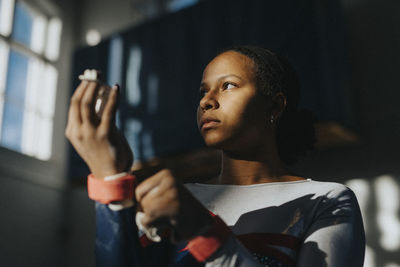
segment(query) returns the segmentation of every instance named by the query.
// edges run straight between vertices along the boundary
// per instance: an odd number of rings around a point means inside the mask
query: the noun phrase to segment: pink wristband
[[[206,261],[211,255],[215,253],[228,238],[231,232],[230,228],[228,227],[222,219],[217,216],[213,216],[213,223],[210,227],[207,232],[201,235],[196,237],[190,241],[187,245],[189,251],[197,261],[202,262]]]
[[[97,179],[91,174],[89,174],[87,183],[88,189],[88,194],[90,199],[97,201],[104,204],[108,204],[115,201],[120,201],[128,199],[133,199],[134,195],[134,191],[136,184],[136,177],[130,174],[124,176],[114,180],[106,181],[102,179]]]

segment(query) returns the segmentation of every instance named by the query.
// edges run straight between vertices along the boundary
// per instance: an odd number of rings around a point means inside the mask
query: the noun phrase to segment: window
[[[54,65],[58,57],[62,24],[60,19],[44,13],[23,1],[15,0],[0,0],[0,146],[43,160],[49,160],[51,156],[53,121],[54,114],[57,77],[58,73]]]

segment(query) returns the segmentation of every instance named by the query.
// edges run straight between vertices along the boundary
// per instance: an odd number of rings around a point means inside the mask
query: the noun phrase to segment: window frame
[[[62,44],[61,40],[59,43],[58,59],[49,59],[46,55],[47,36],[49,29],[49,24],[51,19],[56,18],[62,20],[60,15],[59,8],[53,5],[48,1],[32,1],[28,2],[23,0],[14,0],[12,10],[13,14],[11,19],[12,21],[11,30],[8,35],[0,34],[0,40],[7,46],[8,52],[7,56],[8,60],[12,49],[17,52],[40,61],[44,64],[53,67],[59,75],[60,70],[59,63],[62,51],[61,48]],[[56,107],[51,117],[52,123],[52,140],[50,146],[50,158],[46,160],[40,159],[36,156],[28,155],[22,152],[16,151],[0,145],[0,175],[4,178],[20,179],[54,188],[61,188],[65,186],[66,182],[63,176],[65,167],[62,161],[63,157],[55,156],[55,142],[60,140],[55,138],[56,118],[57,114]],[[13,28],[14,24],[15,8],[17,2],[23,3],[34,13],[39,14],[46,19],[46,27],[44,37],[44,47],[40,53],[35,51],[31,48],[20,43],[12,38]],[[54,103],[55,108],[57,104],[60,77],[58,74],[56,79],[57,83],[55,90]],[[63,35],[63,30],[61,30],[59,38],[61,39]],[[1,97],[3,102],[5,96],[3,94]],[[5,69],[8,71],[8,62]]]
[[[53,60],[48,57],[48,52],[47,48],[48,42],[48,34],[50,30],[50,24],[54,16],[50,16],[43,12],[38,11],[38,8],[35,8],[26,2],[22,0],[15,0],[13,3],[14,5],[12,9],[13,10],[13,14],[10,19],[12,20],[11,26],[11,30],[7,36],[0,34],[3,43],[6,45],[8,52],[7,56],[10,57],[11,51],[14,51],[29,58],[39,62],[45,66],[49,66],[55,69],[58,75],[57,68],[55,64],[58,58]],[[42,44],[42,49],[40,49],[40,52],[36,51],[34,47],[30,47],[30,45],[26,45],[21,43],[13,38],[13,34],[14,28],[16,8],[17,4],[22,4],[34,16],[41,16],[46,22],[43,37],[42,35],[43,40],[41,40]],[[30,112],[35,113],[37,118],[41,118],[40,123],[43,120],[49,120],[53,125],[54,117],[54,111],[52,115],[41,114],[37,112],[38,105],[35,110]],[[40,152],[37,151],[29,155],[29,151],[24,151],[23,146],[18,152],[40,159]],[[5,91],[0,96],[2,104],[1,107],[3,109],[7,101]],[[41,159],[46,161],[52,158],[52,149],[50,149],[49,153],[50,155],[48,159]],[[1,125],[0,130],[2,127],[4,118],[2,117],[0,120]],[[7,72],[9,69],[9,61],[6,68]],[[48,145],[52,147],[52,139]],[[24,114],[26,111],[26,105],[24,108]],[[4,110],[2,110],[1,114],[4,115]],[[21,146],[23,142],[21,139]],[[28,63],[31,64],[32,60]],[[54,90],[58,90],[55,87]],[[23,132],[21,136],[24,136]]]

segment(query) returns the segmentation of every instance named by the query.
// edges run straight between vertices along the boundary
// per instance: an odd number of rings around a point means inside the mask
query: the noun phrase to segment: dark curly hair
[[[295,163],[298,157],[305,154],[308,150],[312,150],[316,141],[314,125],[316,118],[309,110],[298,110],[298,104],[300,96],[300,86],[298,78],[294,70],[286,59],[279,55],[265,48],[254,46],[233,46],[221,52],[233,51],[244,55],[253,61],[257,89],[266,97],[271,97],[281,92],[286,98],[286,105],[285,109],[277,120],[277,144],[279,155],[282,161],[287,164],[291,164]]]

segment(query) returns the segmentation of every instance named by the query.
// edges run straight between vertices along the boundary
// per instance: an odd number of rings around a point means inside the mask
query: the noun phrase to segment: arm
[[[133,155],[125,139],[115,126],[115,116],[119,91],[119,86],[112,87],[101,116],[95,112],[96,97],[99,91],[105,89],[104,85],[94,80],[83,80],[78,87],[72,96],[69,110],[67,128],[66,126],[65,134],[78,153],[89,167],[96,181],[102,182],[106,176],[108,176],[129,171],[133,160]],[[105,205],[96,203],[97,234],[96,250],[97,266],[125,266],[138,262],[139,246],[138,248],[136,224],[132,221],[133,213],[133,208],[121,211],[112,211]]]
[[[136,211],[134,206],[118,210],[110,209],[110,206],[96,202],[96,248],[95,252],[96,256],[96,266],[101,267],[115,266],[122,267],[151,267],[164,266],[166,262],[170,261],[170,253],[172,249],[171,243],[167,240],[163,240],[162,242],[149,244],[144,247],[139,239],[138,231],[134,219]]]
[[[331,267],[362,267],[364,258],[365,240],[363,225],[360,210],[355,195],[350,189],[342,188],[340,192],[334,193],[334,197],[326,198],[323,203],[324,207],[317,215],[316,221],[312,225],[307,233],[299,254],[298,263],[299,267],[318,267],[322,266]]]
[[[96,214],[96,266],[143,266],[140,255],[141,249],[139,242],[137,230],[134,220],[134,208],[132,207],[118,211],[111,210],[107,205],[95,202]]]

